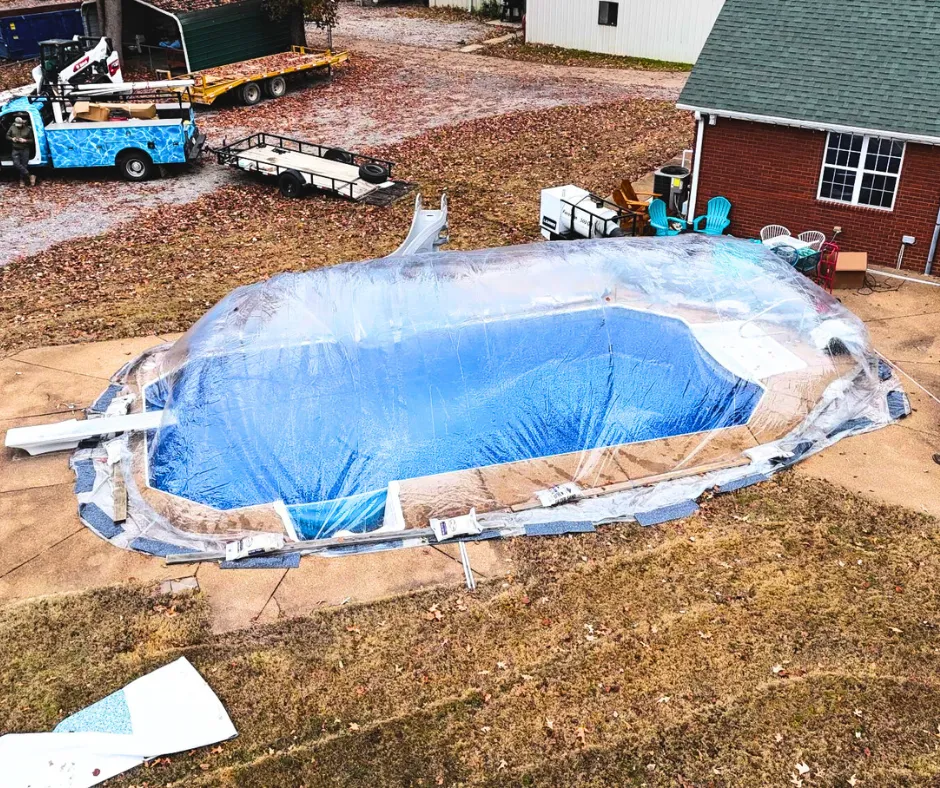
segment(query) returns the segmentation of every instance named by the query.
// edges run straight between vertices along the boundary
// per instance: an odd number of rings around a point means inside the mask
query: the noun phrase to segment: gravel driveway
[[[361,6],[352,2],[340,2],[338,14],[338,23],[334,31],[334,45],[339,46],[351,39],[369,39],[418,47],[428,47],[438,49],[455,49],[481,39],[500,36],[499,28],[476,21],[451,22],[409,14],[410,6]],[[308,39],[312,46],[324,39],[322,32],[311,25],[308,30]]]
[[[563,105],[584,106],[631,96],[675,100],[687,75],[663,72],[578,68],[519,62],[430,48],[454,45],[472,28],[487,28],[476,23],[451,23],[403,16],[401,8],[361,8],[347,2],[341,9],[345,35],[354,30],[367,30],[372,39],[337,38],[338,43],[351,49],[354,57],[335,80],[292,92],[278,101],[266,101],[254,107],[222,106],[198,113],[198,122],[214,146],[257,131],[277,132],[356,150],[397,142],[430,129],[521,110],[537,110]],[[91,236],[166,204],[186,204],[239,176],[207,159],[202,166],[143,184],[129,184],[107,171],[53,172],[41,177],[39,188],[19,190],[10,173],[0,178],[0,199],[6,207],[0,219],[0,266],[68,239]],[[401,45],[402,38],[424,42],[420,46]]]

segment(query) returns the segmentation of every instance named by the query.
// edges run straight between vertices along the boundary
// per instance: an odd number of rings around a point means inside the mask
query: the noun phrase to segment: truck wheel
[[[141,151],[131,151],[122,155],[117,163],[121,175],[126,181],[137,182],[144,181],[151,177],[154,168],[152,160],[147,154]]]
[[[260,102],[262,97],[262,91],[257,82],[247,82],[240,87],[240,97],[241,101],[244,105],[251,106]]]
[[[287,91],[287,84],[285,78],[282,76],[277,76],[264,81],[264,91],[267,96],[271,98],[281,98]]]
[[[367,163],[360,166],[359,171],[359,177],[368,183],[373,184],[378,184],[385,183],[389,178],[389,171],[384,167],[374,163]]]
[[[342,149],[336,148],[330,148],[323,154],[323,158],[332,161],[334,161],[346,164],[352,164],[353,158],[352,154]]]
[[[301,196],[304,190],[306,183],[302,175],[297,170],[286,170],[279,175],[278,182],[279,190],[282,195],[287,198],[297,198]]]

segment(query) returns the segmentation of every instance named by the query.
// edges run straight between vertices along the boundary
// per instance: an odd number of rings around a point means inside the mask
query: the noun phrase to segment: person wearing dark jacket
[[[32,128],[22,116],[18,116],[7,132],[6,138],[11,142],[13,166],[20,173],[20,187],[25,186],[27,179],[32,187],[36,182],[36,176],[28,172],[28,163],[31,155],[34,136]]]

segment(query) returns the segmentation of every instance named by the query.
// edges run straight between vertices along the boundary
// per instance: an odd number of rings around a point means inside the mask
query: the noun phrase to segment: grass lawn
[[[109,784],[121,786],[357,786],[452,785],[613,786],[931,786],[940,780],[939,594],[940,530],[935,520],[904,510],[871,503],[825,483],[786,474],[755,488],[705,502],[699,515],[652,530],[618,523],[580,537],[516,539],[509,544],[516,574],[482,584],[474,594],[461,589],[428,592],[361,607],[344,607],[223,636],[211,635],[202,598],[153,598],[142,588],[111,589],[19,604],[0,613],[0,732],[41,730],[145,672],[185,654],[224,701],[240,736],[213,753],[208,749],[157,760]]]
[[[386,255],[408,234],[414,201],[408,197],[389,208],[372,207],[320,196],[291,201],[280,197],[275,185],[236,176],[233,183],[186,205],[161,208],[98,236],[61,243],[0,269],[0,354],[27,347],[185,330],[232,288],[282,273]],[[666,102],[636,99],[586,107],[566,107],[504,115],[429,131],[376,153],[397,162],[396,176],[417,182],[432,205],[446,188],[451,206],[451,249],[477,248],[538,241],[540,188],[571,183],[607,194],[624,178],[636,179],[689,145],[692,133],[691,118]],[[200,177],[198,172],[177,177]]]
[[[657,60],[646,58],[613,55],[540,44],[525,43],[516,40],[501,44],[490,46],[478,53],[483,55],[503,57],[510,59],[555,65],[600,68],[637,69],[659,71],[691,71],[693,64]]]

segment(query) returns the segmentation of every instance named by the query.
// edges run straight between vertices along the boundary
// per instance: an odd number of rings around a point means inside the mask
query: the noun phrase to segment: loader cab
[[[43,86],[53,86],[59,83],[59,76],[63,70],[74,64],[76,75],[69,80],[74,84],[98,82],[107,77],[107,66],[102,62],[90,62],[82,58],[90,58],[89,53],[100,39],[81,36],[77,36],[73,39],[51,39],[39,42],[39,64],[41,69]],[[108,40],[108,53],[112,50],[110,40]]]

